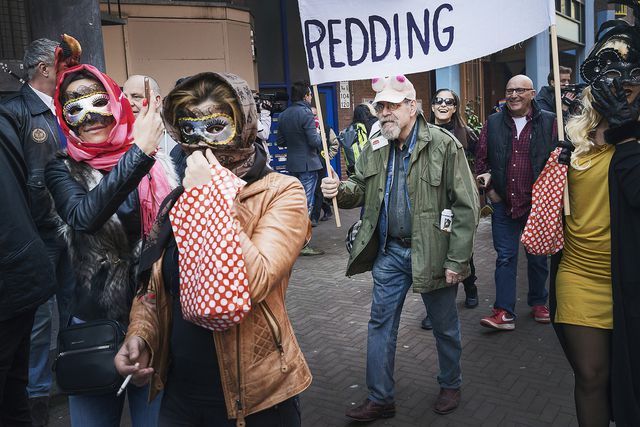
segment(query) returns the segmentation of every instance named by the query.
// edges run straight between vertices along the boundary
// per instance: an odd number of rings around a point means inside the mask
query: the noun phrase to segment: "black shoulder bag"
[[[58,338],[58,355],[53,366],[58,386],[63,393],[70,394],[105,394],[111,392],[116,393],[123,380],[114,367],[114,359],[124,339],[125,334],[123,328],[116,320],[96,320],[80,324],[73,325],[59,331]]]

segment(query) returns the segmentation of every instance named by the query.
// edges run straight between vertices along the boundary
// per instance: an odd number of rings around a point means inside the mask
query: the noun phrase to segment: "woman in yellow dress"
[[[640,406],[636,391],[640,389],[640,353],[640,323],[636,326],[628,302],[640,275],[640,191],[628,190],[640,184],[640,145],[637,140],[640,133],[638,118],[640,111],[640,33],[639,27],[613,21],[606,24],[614,29],[603,35],[581,68],[581,76],[589,85],[582,94],[582,111],[567,122],[567,134],[574,148],[568,172],[570,215],[565,217],[565,246],[559,262],[552,263],[552,302],[554,326],[575,375],[575,398],[577,417],[580,426],[608,426],[612,416],[618,426],[640,426]]]

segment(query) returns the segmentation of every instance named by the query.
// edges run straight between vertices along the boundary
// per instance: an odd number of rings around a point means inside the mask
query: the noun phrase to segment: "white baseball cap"
[[[372,79],[372,87],[376,94],[374,101],[374,103],[381,102],[399,103],[407,99],[412,100],[416,100],[416,92],[412,83],[403,75],[399,75],[397,76]]]

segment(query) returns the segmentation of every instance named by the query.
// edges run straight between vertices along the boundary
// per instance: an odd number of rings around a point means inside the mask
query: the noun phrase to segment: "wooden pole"
[[[552,57],[554,81],[555,105],[557,120],[558,141],[565,141],[565,136],[562,109],[562,104],[560,82],[559,57],[557,30],[556,24],[552,24],[550,28],[551,32]],[[570,208],[568,188],[568,178],[564,188],[563,204],[564,202],[564,212],[566,216],[570,215]]]
[[[313,85],[313,94],[317,111],[320,127],[321,137],[327,172],[327,174],[330,178],[332,175],[332,170],[329,159],[327,141],[327,137],[324,124],[317,85]],[[340,216],[336,198],[332,198],[332,202],[336,224],[339,229],[341,226]],[[320,185],[320,182],[317,183]]]

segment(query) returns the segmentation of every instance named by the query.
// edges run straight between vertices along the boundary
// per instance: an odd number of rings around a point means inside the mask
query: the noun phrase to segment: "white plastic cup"
[[[447,232],[451,232],[451,230],[453,215],[452,211],[449,209],[444,209],[441,214],[440,225],[441,230]]]

